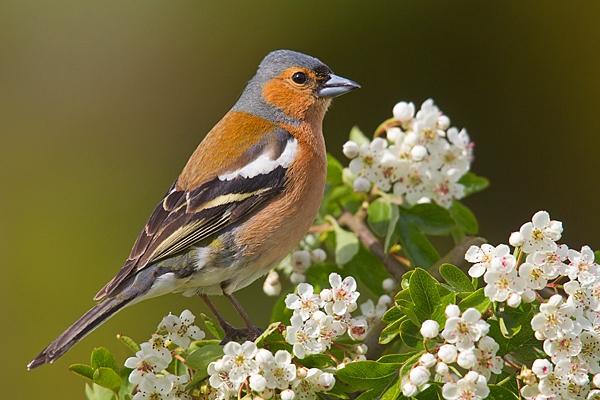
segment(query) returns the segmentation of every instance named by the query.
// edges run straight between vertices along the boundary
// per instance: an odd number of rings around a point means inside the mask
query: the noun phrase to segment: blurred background
[[[564,223],[563,242],[576,249],[585,244],[600,249],[598,202],[600,79],[600,2],[454,2],[436,1],[328,2],[138,1],[52,1],[4,0],[0,5],[0,243],[0,291],[5,349],[0,375],[5,399],[84,399],[83,381],[66,370],[71,363],[87,363],[94,346],[107,346],[122,363],[130,354],[114,337],[119,332],[144,342],[164,315],[190,308],[196,315],[207,311],[199,299],[170,295],[128,308],[80,343],[55,364],[27,372],[24,366],[43,348],[93,304],[92,297],[118,270],[150,213],[207,131],[228,111],[264,56],[274,49],[289,48],[318,57],[340,75],[358,81],[364,88],[336,100],[324,122],[328,150],[341,159],[341,146],[355,123],[369,135],[401,99],[419,104],[430,96],[451,119],[453,126],[466,127],[476,145],[473,172],[491,179],[491,188],[464,201],[480,220],[480,233],[494,244],[502,242],[541,208]],[[257,323],[266,325],[273,299],[264,296],[258,283],[238,294]],[[234,315],[226,301],[218,298],[217,305]]]

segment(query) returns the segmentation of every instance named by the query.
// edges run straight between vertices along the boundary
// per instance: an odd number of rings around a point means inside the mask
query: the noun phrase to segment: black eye
[[[294,83],[299,84],[303,84],[306,82],[307,78],[306,74],[302,72],[296,72],[292,75],[292,79]]]

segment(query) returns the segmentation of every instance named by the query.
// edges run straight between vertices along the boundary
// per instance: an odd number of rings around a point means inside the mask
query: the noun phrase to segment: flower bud
[[[302,283],[306,281],[306,276],[304,273],[294,272],[290,275],[290,281],[291,283],[296,285],[300,283]]]
[[[442,375],[442,376],[447,374],[449,370],[448,365],[445,363],[440,361],[436,364],[435,371],[438,375]]]
[[[418,392],[418,387],[413,383],[409,381],[402,386],[402,394],[406,397],[414,397]]]
[[[358,144],[352,141],[347,141],[343,146],[343,154],[350,159],[354,158],[358,155],[359,151],[359,149]]]
[[[516,231],[511,234],[509,238],[509,244],[515,248],[519,247],[523,245],[525,240],[524,239],[523,235],[518,231]]]
[[[438,358],[442,361],[447,364],[453,363],[457,358],[458,353],[457,349],[454,345],[446,344],[440,347],[438,351]]]
[[[311,251],[311,259],[312,263],[321,263],[325,261],[327,256],[326,252],[322,249],[318,248]]]
[[[477,363],[477,359],[474,353],[470,350],[466,350],[459,353],[457,359],[457,364],[463,368],[468,369],[472,367]]]
[[[518,308],[521,303],[522,298],[520,297],[522,296],[517,293],[511,293],[508,298],[506,303],[509,307],[514,308]]]
[[[392,111],[394,119],[401,121],[406,121],[413,118],[415,111],[415,107],[412,102],[408,103],[403,101],[398,103],[394,106]]]
[[[281,400],[292,400],[295,398],[295,394],[292,390],[288,389],[284,389],[286,390],[282,390],[280,394],[281,398]]]
[[[354,180],[353,186],[355,192],[367,192],[370,190],[370,186],[371,184],[369,180],[361,176]]]
[[[420,330],[421,335],[426,339],[431,339],[439,335],[439,325],[436,321],[432,320],[427,320],[423,322],[423,323]]]
[[[424,353],[419,359],[419,363],[425,367],[428,368],[433,367],[436,363],[437,361],[434,355],[430,353]]]
[[[410,371],[409,376],[410,379],[416,386],[420,386],[428,382],[430,377],[430,373],[428,369],[423,366],[417,366]]]
[[[397,284],[395,280],[391,278],[385,278],[382,283],[382,287],[385,292],[391,293],[395,291],[397,287]]]

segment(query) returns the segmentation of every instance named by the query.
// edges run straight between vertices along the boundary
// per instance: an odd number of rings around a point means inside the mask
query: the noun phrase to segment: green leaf
[[[94,370],[93,368],[87,365],[81,364],[74,364],[69,367],[69,370],[77,375],[88,379],[93,380]]]
[[[484,288],[480,288],[472,293],[468,296],[462,299],[462,301],[458,304],[461,311],[463,312],[469,308],[474,308],[482,313],[488,310],[492,303],[484,294]]]
[[[408,319],[416,325],[420,325],[422,323],[421,322],[417,316],[415,309],[416,308],[414,303],[403,300],[399,301],[397,306],[400,311],[405,315],[409,318]]]
[[[369,204],[367,212],[368,217],[367,220],[369,226],[374,233],[380,237],[384,237],[387,235],[389,224],[390,224],[391,208],[389,203],[381,199],[378,199],[373,202]]]
[[[393,307],[388,310],[385,313],[382,318],[383,323],[388,323],[388,324],[398,320],[399,319],[404,315],[400,310],[398,307]]]
[[[421,323],[430,318],[435,308],[440,302],[440,298],[438,290],[439,283],[428,273],[424,270],[420,268],[416,268],[413,272],[410,278],[409,287],[411,298],[415,306],[415,313]]]
[[[117,392],[122,383],[121,377],[116,371],[111,368],[105,367],[98,367],[94,373],[93,378],[94,383],[101,386],[109,389],[115,392]]]
[[[129,381],[129,376],[133,370],[129,368],[125,367],[120,370],[119,375],[121,379],[121,386],[118,392],[118,399],[127,399],[127,398],[131,399],[133,396],[131,395],[136,385],[130,382]]]
[[[141,349],[140,347],[134,340],[127,336],[121,335],[123,334],[117,334],[117,339],[124,344],[135,353]]]
[[[398,366],[405,363],[410,359],[416,355],[421,355],[424,351],[410,351],[412,352],[407,352],[400,354],[391,354],[380,357],[377,361],[381,363],[387,363],[398,364]]]
[[[393,385],[389,386],[389,388],[384,392],[380,398],[382,400],[394,400],[401,396],[402,392],[402,381],[400,378],[396,379]]]
[[[307,356],[303,359],[297,360],[299,363],[308,368],[315,368],[324,369],[335,365],[335,363],[331,357],[325,354],[312,354]]]
[[[521,323],[515,318],[511,315],[506,313],[498,313],[499,315],[498,322],[499,320],[499,325],[502,335],[506,338],[510,338],[517,334],[521,329]]]
[[[410,347],[416,349],[423,349],[423,338],[420,333],[418,327],[409,320],[404,320],[400,325],[400,336],[403,342]]]
[[[517,400],[521,397],[509,390],[501,386],[498,386],[493,384],[489,384],[488,386],[490,390],[488,397],[489,399],[498,400]]]
[[[426,203],[424,204],[417,204],[409,208],[400,208],[400,215],[411,224],[417,226],[422,233],[432,235],[441,235],[449,233],[456,227],[456,223],[448,210],[434,203]]]
[[[471,210],[459,201],[455,200],[454,199],[449,210],[452,216],[462,231],[469,235],[475,235],[478,231],[479,228],[477,219]]]
[[[467,172],[457,181],[465,186],[465,197],[472,194],[483,190],[489,186],[489,182],[486,178],[477,176],[471,172]]]
[[[440,400],[444,398],[442,398],[439,386],[435,385],[431,385],[417,395],[415,398],[419,400]],[[488,398],[495,400],[492,396]]]
[[[394,364],[381,363],[374,361],[358,361],[356,362],[348,363],[344,368],[337,371],[335,377],[357,389],[369,389],[373,387],[377,384],[387,380],[388,381],[395,375],[398,369]]]
[[[94,383],[91,385],[85,384],[85,393],[88,400],[113,400],[116,398],[115,393],[111,390],[98,385]]]
[[[192,382],[194,384],[208,377],[207,368],[210,363],[216,361],[223,356],[223,346],[217,345],[207,345],[193,352],[187,357],[186,362],[187,366],[197,371],[196,372]]]
[[[427,269],[432,265],[438,261],[440,257],[436,249],[419,229],[418,227],[412,224],[400,214],[400,222],[396,225],[398,235],[403,251],[412,264],[412,265]]]
[[[349,140],[357,143],[359,147],[359,149],[362,144],[368,144],[371,142],[370,141],[358,127],[359,126],[353,126],[350,132],[349,136]]]
[[[343,229],[335,222],[333,225],[336,236],[336,249],[335,247],[336,262],[341,265],[345,264],[349,261],[358,253],[359,249],[359,241],[357,237],[354,233],[347,231]]]
[[[403,317],[385,327],[380,334],[379,343],[384,344],[388,344],[399,334],[400,324],[406,320],[407,320],[407,316],[403,316]]]
[[[387,232],[385,236],[384,249],[386,254],[390,253],[390,249],[394,246],[400,241],[399,232],[397,226],[400,218],[399,207],[395,203],[390,203],[390,215],[388,228]]]
[[[94,370],[102,367],[109,368],[113,370],[118,373],[119,369],[118,365],[114,357],[110,352],[110,351],[103,347],[95,348],[92,353],[91,358],[91,366]]]
[[[342,178],[342,174],[343,166],[334,156],[327,152],[327,182],[336,185],[343,184]]]
[[[473,286],[471,279],[461,270],[455,266],[451,264],[442,264],[439,268],[439,272],[444,279],[452,288],[456,292],[472,292],[477,288]]]
[[[214,322],[210,317],[203,313],[200,314],[200,315],[208,331],[214,336],[220,340],[221,340],[225,337],[225,333],[221,326],[214,323]]]

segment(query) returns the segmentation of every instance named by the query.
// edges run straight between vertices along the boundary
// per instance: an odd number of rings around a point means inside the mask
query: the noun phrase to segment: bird
[[[327,160],[322,124],[326,112],[333,98],[360,87],[356,82],[333,74],[332,70],[317,58],[290,50],[278,50],[270,53],[262,60],[254,77],[250,80],[232,108],[208,133],[191,156],[181,173],[157,205],[135,242],[128,258],[117,274],[94,297],[98,302],[31,361],[27,366],[29,370],[55,361],[87,335],[119,311],[138,302],[172,292],[181,292],[185,296],[200,296],[215,315],[226,333],[222,343],[239,338],[256,339],[262,331],[251,320],[233,294],[269,272],[295,247],[309,229],[317,214],[325,187]],[[245,323],[246,328],[235,328],[223,319],[208,296],[225,295]]]

